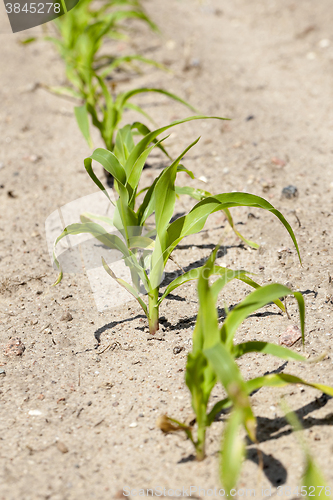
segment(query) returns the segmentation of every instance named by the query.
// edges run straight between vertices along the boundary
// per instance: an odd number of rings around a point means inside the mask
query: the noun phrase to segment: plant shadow
[[[285,416],[272,419],[259,416],[257,419],[257,438],[259,443],[275,440],[285,436],[290,436],[293,432]],[[309,415],[312,412],[324,407],[331,398],[331,397],[323,393],[320,397],[315,399],[309,403],[294,411],[304,429],[309,429],[315,426],[322,426],[333,425],[333,413],[329,413],[325,418],[316,418]],[[263,470],[264,474],[273,486],[278,486],[286,483],[287,477],[287,472],[282,463],[270,454],[267,455],[262,452],[264,465]],[[249,448],[247,458],[259,466],[259,458],[257,450],[253,448]],[[247,444],[253,447],[253,443],[247,437]]]

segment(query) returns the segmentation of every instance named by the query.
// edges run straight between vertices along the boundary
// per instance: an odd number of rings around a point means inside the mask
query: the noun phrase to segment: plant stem
[[[196,450],[196,457],[198,461],[202,461],[205,457],[205,440],[206,428],[205,426],[201,427],[199,426],[197,430],[197,441],[195,446]]]
[[[154,335],[159,328],[159,306],[157,305],[158,297],[158,288],[157,288],[150,290],[150,291],[148,295],[148,314],[149,330],[151,335]]]

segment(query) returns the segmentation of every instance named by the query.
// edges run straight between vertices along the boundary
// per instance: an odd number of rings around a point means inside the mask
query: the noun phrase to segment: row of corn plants
[[[240,432],[242,426],[251,441],[256,442],[256,421],[251,405],[250,394],[264,386],[281,386],[294,383],[305,384],[333,396],[333,388],[324,385],[311,383],[286,373],[268,375],[245,381],[236,362],[238,358],[252,352],[270,354],[284,360],[308,362],[303,356],[289,349],[265,342],[234,343],[234,336],[238,327],[251,313],[273,301],[283,310],[282,297],[292,294],[298,301],[303,340],[305,311],[302,295],[278,284],[259,286],[246,271],[229,269],[215,264],[216,248],[205,265],[182,274],[176,278],[161,292],[164,272],[172,253],[186,236],[198,233],[203,229],[209,216],[217,211],[223,211],[236,234],[247,244],[257,247],[255,243],[247,240],[237,232],[229,209],[238,206],[255,207],[270,211],[280,220],[288,232],[299,255],[298,245],[291,227],[282,214],[263,198],[247,193],[226,193],[212,194],[198,188],[178,186],[176,182],[179,174],[187,174],[193,179],[195,175],[181,164],[183,157],[197,143],[197,139],[172,160],[162,144],[167,137],[159,137],[170,128],[186,121],[209,118],[199,114],[152,131],[140,121],[120,127],[125,109],[132,109],[148,119],[152,119],[143,109],[132,102],[134,96],[148,92],[160,93],[193,109],[187,102],[164,89],[150,88],[138,88],[115,94],[116,85],[112,75],[125,65],[139,63],[161,66],[154,61],[135,54],[122,56],[100,54],[107,38],[118,40],[126,37],[123,21],[135,18],[145,22],[154,32],[159,31],[136,0],[111,0],[95,8],[90,0],[81,0],[75,8],[54,22],[57,35],[47,38],[54,43],[65,63],[68,85],[49,90],[76,99],[75,115],[82,134],[92,148],[90,123],[99,130],[105,149],[100,148],[84,161],[84,167],[93,181],[114,206],[114,216],[110,218],[96,214],[86,213],[81,215],[81,222],[67,227],[55,242],[54,259],[60,271],[56,284],[62,279],[61,266],[56,255],[56,245],[64,236],[89,233],[108,248],[119,251],[130,271],[131,283],[117,277],[104,259],[102,263],[107,273],[130,293],[138,302],[147,317],[150,333],[155,334],[159,327],[159,308],[165,297],[182,284],[191,280],[198,280],[199,311],[193,337],[193,351],[188,356],[186,371],[186,383],[191,394],[193,408],[196,415],[196,437],[192,427],[167,416],[160,420],[159,425],[164,432],[179,430],[184,431],[193,444],[198,460],[205,459],[206,431],[220,412],[227,408],[233,407],[223,433],[221,453],[221,479],[227,490],[231,490],[237,482],[245,452],[245,444]],[[227,283],[235,278],[255,289],[228,314],[221,328],[218,323],[216,304],[219,293]],[[140,189],[142,172],[149,155],[156,146],[170,158],[170,162],[153,181],[151,185]],[[93,160],[99,162],[114,181],[116,201],[112,201],[102,182],[93,171]],[[188,195],[197,201],[187,214],[173,221],[176,197]],[[217,383],[221,383],[227,396],[211,408],[209,407],[211,391]],[[308,480],[319,481],[317,472],[307,452],[308,467],[305,476]],[[214,275],[217,279],[210,285],[209,277]],[[139,141],[134,140],[137,134],[144,136]]]

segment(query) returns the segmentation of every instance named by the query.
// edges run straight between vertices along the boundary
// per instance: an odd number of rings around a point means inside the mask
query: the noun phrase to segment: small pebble
[[[7,356],[21,356],[25,350],[25,347],[20,338],[16,337],[17,338],[12,338],[5,347],[4,350],[4,355]]]
[[[67,311],[61,316],[60,321],[70,321],[74,318],[73,317],[69,311]]]
[[[292,199],[298,197],[298,191],[297,187],[293,186],[294,185],[290,185],[282,189],[282,197],[289,199]]]
[[[176,345],[173,349],[173,353],[176,355],[180,353],[183,349],[183,347],[177,346]]]
[[[6,373],[4,368],[0,368],[0,376],[6,376]]]
[[[66,453],[69,451],[67,447],[63,442],[59,441],[57,441],[56,445],[59,451],[65,454]]]
[[[325,48],[329,47],[330,43],[330,40],[328,39],[323,39],[318,43],[319,47],[324,48]]]
[[[31,410],[27,413],[31,416],[41,416],[42,414],[42,412],[38,410]]]
[[[132,422],[129,426],[130,428],[134,428],[138,426],[137,422]]]

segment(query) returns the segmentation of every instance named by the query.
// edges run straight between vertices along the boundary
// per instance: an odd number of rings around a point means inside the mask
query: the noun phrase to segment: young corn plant
[[[118,197],[114,207],[114,214],[112,219],[85,213],[81,217],[81,223],[68,225],[57,239],[55,245],[65,236],[84,233],[89,233],[110,248],[119,250],[131,272],[132,284],[117,278],[104,259],[104,269],[138,301],[148,319],[150,333],[154,334],[159,329],[159,307],[166,296],[182,284],[190,280],[198,278],[198,270],[189,271],[174,279],[160,296],[159,292],[165,268],[175,248],[186,236],[197,233],[203,229],[209,216],[218,211],[224,211],[234,227],[229,208],[239,206],[257,207],[271,212],[280,220],[289,233],[298,252],[297,240],[289,224],[278,210],[261,197],[244,193],[225,193],[214,195],[198,189],[187,187],[183,188],[176,185],[177,174],[185,172],[194,177],[192,172],[186,169],[180,163],[185,154],[197,143],[198,139],[188,146],[170,166],[164,168],[149,188],[142,190],[145,194],[142,202],[137,205],[138,187],[143,167],[151,151],[157,146],[161,146],[163,139],[156,142],[156,137],[168,129],[186,121],[208,117],[197,116],[174,122],[147,134],[135,146],[131,130],[142,125],[126,126],[118,132],[115,144],[114,152],[102,149],[96,149],[93,154],[84,161],[86,170],[95,183],[112,202],[102,183],[95,174],[92,167],[92,159],[98,162],[115,178],[115,188]],[[174,214],[176,198],[177,194],[187,194],[199,200],[187,214],[170,223]],[[119,232],[120,236],[111,233],[92,220],[101,220]],[[145,235],[148,219],[151,215],[154,219],[153,231]],[[226,270],[215,265],[212,270],[215,274],[224,276]],[[244,274],[238,277],[253,286],[258,287],[252,280]],[[140,296],[142,284],[148,297],[147,305]],[[62,279],[61,270],[56,284]],[[54,252],[55,261],[60,269],[59,263]]]
[[[219,326],[216,304],[219,293],[233,277],[228,270],[225,275],[217,278],[211,285],[208,278],[214,274],[214,265],[217,248],[200,271],[198,286],[199,309],[195,328],[193,334],[193,351],[188,355],[185,378],[186,384],[191,394],[192,406],[196,416],[197,431],[195,438],[192,427],[166,416],[159,419],[158,426],[165,432],[184,431],[194,446],[197,459],[202,460],[205,456],[206,431],[221,411],[232,406],[231,413],[225,426],[222,439],[220,473],[222,482],[228,493],[234,487],[240,474],[242,462],[245,456],[245,444],[240,432],[243,428],[250,439],[256,443],[256,420],[251,405],[250,393],[266,386],[281,387],[287,384],[303,384],[317,389],[333,397],[333,388],[322,384],[308,382],[296,376],[284,373],[266,375],[245,381],[235,360],[249,353],[254,352],[273,355],[280,359],[307,362],[305,357],[287,348],[263,341],[253,341],[234,344],[234,336],[238,328],[247,317],[271,302],[293,294],[298,303],[303,343],[304,339],[305,309],[304,300],[300,292],[294,292],[280,284],[270,284],[259,288],[251,293],[228,313],[221,327]],[[212,390],[217,382],[221,383],[227,396],[209,409],[209,401]]]
[[[138,19],[147,24],[153,31],[158,32],[158,28],[145,13],[138,0],[114,0],[102,2],[98,8],[91,0],[80,0],[75,7],[62,16],[53,21],[53,26],[56,32],[54,36],[50,36],[46,38],[54,44],[66,66],[66,75],[71,86],[51,87],[54,92],[65,95],[82,98],[91,93],[93,74],[98,74],[103,79],[124,63],[128,64],[136,60],[156,65],[156,62],[137,55],[130,55],[119,57],[109,54],[103,55],[99,54],[105,39],[126,39],[125,33],[126,27],[123,22],[133,18]]]

